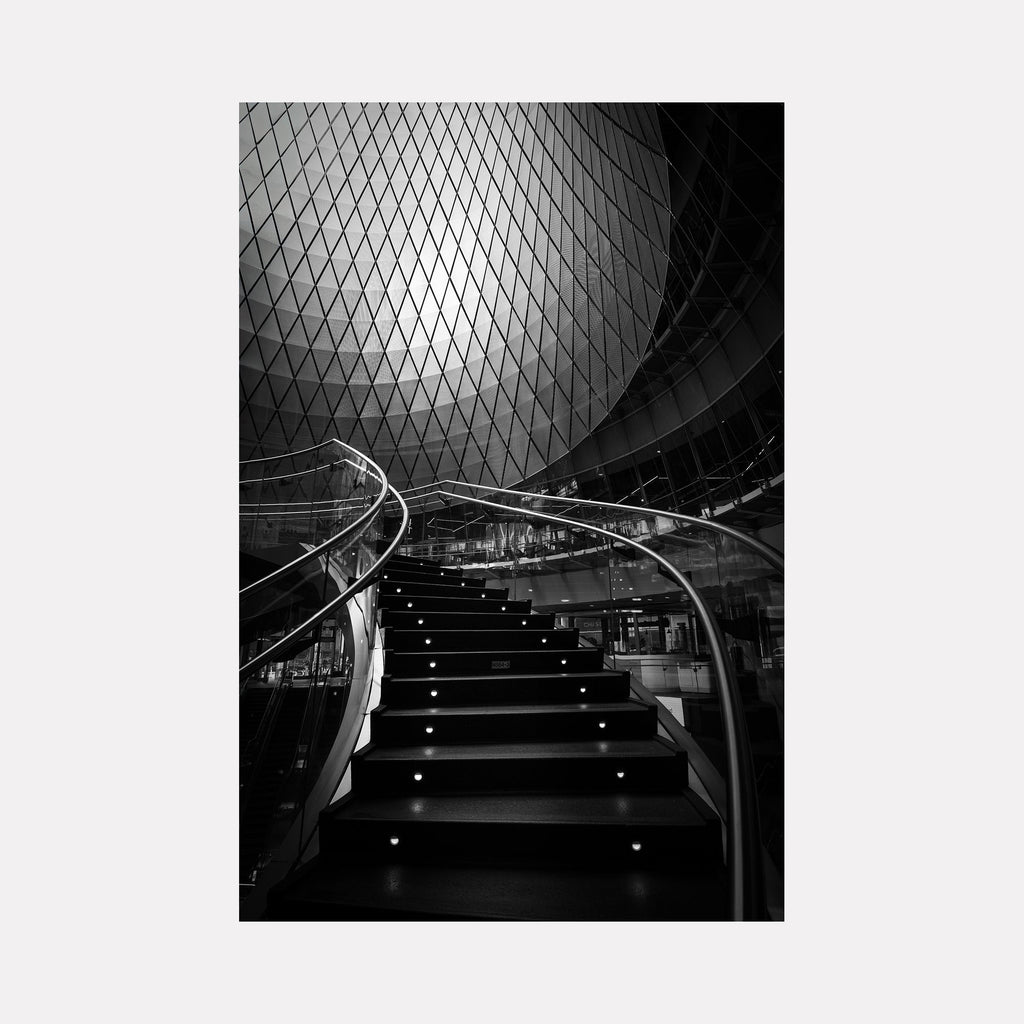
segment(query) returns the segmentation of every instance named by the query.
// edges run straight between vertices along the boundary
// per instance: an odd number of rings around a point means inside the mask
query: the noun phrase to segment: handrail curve
[[[272,461],[277,461],[282,459],[296,457],[319,449],[335,443],[343,445],[363,457],[361,453],[344,442],[337,438],[332,438],[310,447],[277,455],[239,461],[239,465],[248,465]]]
[[[637,541],[589,523],[551,514],[501,504],[437,489],[436,494],[491,508],[597,533],[613,541],[631,546],[659,564],[690,598],[708,638],[712,659],[720,689],[726,764],[726,862],[729,879],[731,913],[734,920],[761,919],[765,917],[758,806],[753,764],[738,684],[733,667],[726,655],[726,643],[717,620],[691,581],[666,559]],[[402,501],[403,510],[408,513],[408,506]]]
[[[703,527],[736,540],[754,550],[780,573],[784,573],[784,555],[773,547],[760,541],[741,530],[716,521],[655,508],[549,495],[452,480],[446,480],[435,483],[406,489],[403,494],[408,496],[410,492],[428,487],[440,488],[445,485],[460,486],[492,493],[500,493],[564,503],[637,512],[647,515],[655,515]],[[467,500],[464,495],[452,495],[460,500]],[[415,495],[416,500],[430,495]],[[442,493],[437,489],[434,493]]]
[[[408,528],[409,510],[401,494],[389,484],[389,489],[402,508],[402,523],[394,539],[377,561],[335,598],[305,621],[240,668],[240,680],[244,681],[250,675],[275,660],[275,656],[293,642],[314,628],[345,602],[373,583],[376,576],[388,562],[402,542]],[[288,569],[301,562],[305,562],[325,545],[323,545],[283,568]]]
[[[381,468],[371,460],[343,442],[335,442],[355,453],[377,472],[384,485],[370,506],[359,518],[325,541],[263,577],[238,591],[240,599],[250,596],[303,565],[332,550],[345,540],[358,538],[365,530],[387,499],[389,488],[396,495],[404,508],[406,507],[397,491],[391,488]]]

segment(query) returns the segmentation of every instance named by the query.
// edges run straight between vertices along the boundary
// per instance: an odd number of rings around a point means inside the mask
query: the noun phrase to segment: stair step
[[[461,569],[442,569],[432,572],[428,572],[402,566],[395,567],[389,563],[385,568],[381,579],[398,582],[423,583],[430,585],[436,585],[445,583],[461,586],[464,582],[467,588],[479,589],[484,587],[486,581],[476,578],[463,578]]]
[[[614,702],[535,705],[511,705],[455,707],[391,708],[380,706],[372,715],[371,734],[374,744],[383,745],[519,740],[584,739],[615,739],[651,737],[656,733],[657,708],[631,700]]]
[[[474,601],[504,601],[507,597],[507,588],[473,588],[459,584],[437,584],[430,582],[403,582],[390,579],[379,584],[380,594],[415,596],[438,598],[463,598],[472,593]]]
[[[343,874],[318,864],[303,869],[270,895],[268,916],[274,920],[542,920],[546,921],[581,920],[726,920],[728,915],[724,872],[713,869],[684,873],[670,869],[597,870],[576,864],[566,868],[484,867],[389,862],[353,864]]]
[[[540,863],[633,864],[639,867],[651,864],[720,863],[722,854],[720,820],[689,790],[680,793],[610,792],[576,792],[560,794],[512,793],[383,795],[358,797],[352,794],[320,814],[320,847],[327,858],[343,857],[345,863],[364,859],[461,863]]]
[[[584,698],[597,701],[625,700],[630,692],[628,671],[599,671],[571,674],[564,672],[556,674],[535,673],[526,675],[502,674],[397,678],[387,675],[382,676],[381,703],[391,708],[422,708],[485,703],[491,705],[532,703],[542,705],[567,702]]]
[[[394,554],[388,561],[387,565],[406,566],[428,571],[438,570],[444,567],[439,561],[422,558],[414,558],[401,554]],[[384,554],[391,542],[385,538],[377,542],[377,554]]]
[[[440,611],[386,610],[382,613],[381,625],[391,629],[464,630],[468,632],[484,630],[527,629],[533,630],[554,629],[554,613],[539,614],[509,611],[477,612],[475,603],[472,610],[456,614]]]
[[[512,617],[509,629],[486,629],[472,630],[467,623],[462,629],[440,630],[417,626],[413,629],[394,629],[388,634],[386,649],[397,652],[457,652],[507,650],[565,650],[579,648],[579,629],[528,629],[529,617]]]
[[[528,651],[503,650],[485,651],[446,651],[402,652],[391,650],[385,651],[384,672],[396,678],[437,674],[445,676],[506,672],[510,674],[573,672],[593,672],[603,669],[603,652],[600,648],[576,649],[569,650],[560,649]]]
[[[657,739],[620,739],[605,741],[548,742],[387,747],[372,745],[353,758],[353,787],[358,794],[389,792],[422,793],[480,789],[561,790],[584,789],[663,791],[683,791],[688,785],[686,754]]]
[[[475,612],[482,607],[479,597],[445,597],[404,594],[400,595],[380,593],[378,600],[379,607],[387,611],[428,610],[445,614]],[[522,613],[531,611],[532,599],[515,601],[506,599],[496,608],[492,605],[484,606],[488,613],[499,613],[503,610],[509,613]]]

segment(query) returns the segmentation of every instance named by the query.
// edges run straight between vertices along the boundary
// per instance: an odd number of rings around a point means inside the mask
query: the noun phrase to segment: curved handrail
[[[296,451],[283,453],[279,455],[239,461],[239,466],[279,460],[286,458],[294,457],[318,450],[330,444],[337,443],[350,447],[336,438],[332,438],[310,447]],[[358,453],[362,457],[362,453]]]
[[[275,660],[276,655],[293,642],[314,628],[345,602],[373,583],[376,576],[387,563],[400,545],[408,528],[409,510],[401,494],[389,484],[388,488],[402,507],[402,523],[394,539],[386,550],[375,563],[336,597],[305,621],[240,668],[240,681]],[[307,561],[312,552],[295,561],[294,565],[301,561]]]
[[[245,598],[255,593],[299,567],[317,558],[337,546],[344,540],[360,536],[386,501],[389,488],[398,496],[398,492],[391,488],[383,471],[378,465],[355,449],[341,441],[326,442],[336,443],[353,452],[379,474],[379,479],[385,483],[371,505],[360,517],[327,540],[239,591],[239,598]],[[399,497],[404,509],[406,503]]]
[[[736,920],[762,919],[765,915],[763,896],[763,876],[756,783],[739,688],[732,665],[725,653],[726,642],[716,619],[691,581],[666,559],[637,541],[589,523],[551,514],[501,504],[437,489],[436,494],[508,512],[597,533],[613,541],[631,546],[659,564],[690,598],[707,636],[720,689],[726,764],[726,850],[732,917]],[[408,506],[402,501],[403,510],[408,513]]]
[[[252,478],[242,478],[238,481],[240,485],[250,485],[256,483],[264,483],[310,475],[330,469],[337,465],[348,464],[353,466],[379,481],[380,477],[368,470],[364,469],[350,459],[344,458],[332,462],[319,464],[311,468],[274,476],[264,476]],[[370,461],[364,457],[364,461]]]
[[[637,512],[647,515],[655,515],[703,527],[732,538],[754,550],[780,573],[784,573],[784,556],[776,549],[752,537],[740,530],[712,520],[653,508],[543,494],[450,480],[406,489],[403,494],[407,495],[412,491],[428,487],[438,488],[445,485],[462,486],[491,493],[502,493],[550,501]],[[467,500],[463,495],[451,495],[461,500]],[[415,498],[426,497],[418,494]]]

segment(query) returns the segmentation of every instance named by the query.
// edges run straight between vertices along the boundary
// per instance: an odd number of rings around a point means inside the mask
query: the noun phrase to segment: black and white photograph
[[[5,1020],[269,1024],[296,1019],[467,1022],[944,1022],[1017,1020],[1019,888],[1019,492],[1021,199],[1019,30],[1010,4],[780,3],[424,3],[72,4],[16,5],[5,18],[3,626]]]
[[[240,911],[242,919],[783,920],[784,726],[783,108],[782,104],[546,103],[253,103],[239,105],[240,357]]]

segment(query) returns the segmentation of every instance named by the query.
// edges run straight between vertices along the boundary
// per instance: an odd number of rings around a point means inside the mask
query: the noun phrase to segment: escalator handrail
[[[336,443],[354,453],[379,474],[383,486],[371,505],[363,514],[332,537],[258,580],[241,589],[238,594],[240,599],[250,596],[305,564],[332,550],[345,541],[356,539],[362,534],[385,503],[390,485],[380,467],[367,457],[343,442],[336,440],[328,443]]]
[[[402,508],[402,524],[386,550],[371,567],[356,579],[343,591],[305,621],[240,668],[240,681],[244,681],[250,675],[276,659],[275,657],[289,645],[313,629],[347,601],[373,583],[401,544],[408,529],[409,519],[409,510],[401,494],[389,484],[388,488]],[[308,560],[308,555],[301,560]]]
[[[765,915],[758,804],[752,757],[738,684],[732,664],[726,655],[725,639],[716,618],[691,581],[669,561],[637,541],[592,524],[548,513],[504,505],[478,498],[463,496],[438,489],[437,495],[467,501],[504,512],[522,515],[597,533],[613,541],[633,547],[660,565],[689,597],[708,638],[712,661],[720,690],[726,765],[726,866],[729,878],[731,912],[734,920],[764,919]]]
[[[758,540],[741,530],[712,520],[654,508],[629,505],[578,498],[571,498],[470,483],[462,481],[445,480],[436,483],[408,489],[403,493],[407,496],[412,491],[428,487],[438,488],[446,485],[461,486],[490,493],[501,493],[565,503],[637,512],[647,515],[655,515],[703,527],[736,540],[755,551],[780,573],[784,573],[784,555],[775,548]],[[464,500],[463,495],[455,495],[459,500]],[[417,499],[426,495],[415,495]]]

